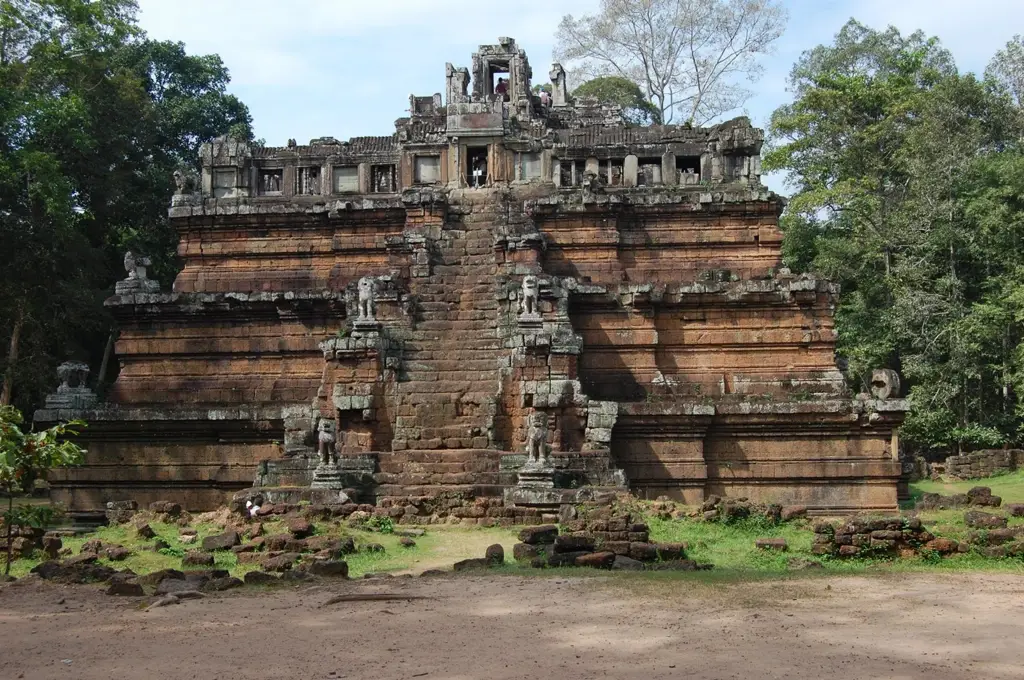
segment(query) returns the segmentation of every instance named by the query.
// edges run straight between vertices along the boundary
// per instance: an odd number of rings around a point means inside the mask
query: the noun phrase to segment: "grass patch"
[[[876,574],[924,571],[941,572],[979,570],[1024,574],[1024,560],[1018,558],[992,559],[973,552],[936,560],[923,556],[907,559],[870,558],[838,559],[813,555],[811,521],[801,520],[775,525],[756,518],[727,524],[688,518],[666,520],[649,516],[650,537],[653,542],[686,542],[690,559],[714,565],[713,571],[614,573],[614,579],[651,581],[676,580],[714,585],[753,580],[785,578],[789,575],[811,576],[817,574]],[[453,562],[470,557],[482,557],[487,546],[496,543],[503,544],[509,564],[496,572],[550,578],[608,576],[608,572],[571,568],[537,570],[511,563],[511,549],[520,528],[472,528],[456,526],[429,526],[413,547],[401,546],[399,537],[333,522],[319,522],[314,524],[318,535],[353,538],[360,549],[373,542],[384,546],[385,552],[369,552],[362,549],[346,558],[352,578],[359,578],[370,572],[418,572],[427,569],[450,569]],[[160,553],[152,550],[154,541],[139,538],[133,525],[102,527],[89,534],[64,539],[64,545],[77,555],[85,541],[94,539],[127,547],[133,554],[122,562],[111,562],[102,557],[100,562],[119,570],[129,568],[140,574],[168,568],[182,569],[181,556],[188,551],[200,549],[202,538],[223,531],[218,525],[195,523],[199,538],[192,544],[181,543],[180,526],[150,521],[150,526],[169,547]],[[963,523],[964,509],[920,512],[921,519],[933,534],[964,541],[970,531]],[[235,554],[229,551],[215,552],[215,566],[239,577],[260,568],[258,563],[239,563]],[[757,538],[785,538],[789,548],[786,552],[764,551],[754,547]],[[20,578],[40,562],[39,555],[13,562],[12,575]],[[821,564],[824,569],[794,571],[791,565],[795,557]],[[287,533],[282,521],[263,522],[265,535]],[[1024,525],[1024,518],[1010,518],[1010,527]]]
[[[1001,497],[1004,503],[1024,503],[1024,469],[1009,474],[996,476],[977,480],[961,481],[944,481],[923,480],[909,484],[912,498],[916,500],[924,493],[938,493],[944,495],[964,494],[973,487],[982,486],[991,488],[993,494]]]

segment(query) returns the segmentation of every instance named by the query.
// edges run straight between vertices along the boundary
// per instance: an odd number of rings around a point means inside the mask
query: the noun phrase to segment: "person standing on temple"
[[[508,101],[508,86],[507,81],[503,78],[499,78],[496,86],[495,87],[495,93],[501,95],[503,100]]]

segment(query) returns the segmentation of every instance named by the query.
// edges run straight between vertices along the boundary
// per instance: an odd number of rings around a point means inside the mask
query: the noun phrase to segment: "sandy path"
[[[91,588],[54,586],[43,582],[0,590],[0,677],[102,679],[118,678],[233,679],[292,678],[572,679],[577,678],[868,678],[1024,678],[1024,579],[1018,576],[983,574],[927,575],[878,578],[838,577],[714,586],[686,580],[654,581],[625,578],[525,578],[508,576],[371,580],[264,592],[237,592],[146,612],[138,609],[140,602],[111,598]],[[323,604],[333,593],[380,592],[425,595],[431,599]]]

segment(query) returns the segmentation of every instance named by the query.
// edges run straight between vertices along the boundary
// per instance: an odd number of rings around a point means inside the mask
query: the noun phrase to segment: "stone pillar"
[[[666,185],[676,185],[678,182],[678,173],[676,167],[676,158],[674,153],[667,151],[662,157],[662,182]]]
[[[564,107],[568,105],[568,96],[566,79],[566,75],[564,69],[560,63],[553,63],[549,75],[552,87],[552,107]]]
[[[637,186],[638,168],[638,156],[631,154],[625,157],[623,169],[623,178],[622,182],[624,187],[633,187]]]
[[[370,193],[371,181],[370,173],[371,171],[370,164],[364,162],[358,164],[357,169],[358,183],[359,193],[363,194]]]
[[[556,187],[561,187],[561,161],[557,158],[551,158],[551,178]]]

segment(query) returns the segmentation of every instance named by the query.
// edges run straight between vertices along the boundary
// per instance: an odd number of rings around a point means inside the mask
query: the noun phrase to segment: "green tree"
[[[54,517],[54,510],[47,506],[13,505],[16,494],[30,492],[36,480],[45,478],[50,469],[81,464],[84,451],[65,437],[77,434],[77,428],[85,425],[80,421],[73,421],[55,426],[39,432],[26,432],[22,430],[22,414],[11,406],[0,406],[0,486],[7,495],[7,508],[3,514],[7,545],[5,575],[9,574],[12,560],[14,529],[29,526],[43,526]]]
[[[573,97],[593,97],[603,103],[617,104],[622,107],[624,117],[630,125],[651,125],[661,120],[661,113],[658,108],[648,101],[638,85],[626,78],[619,76],[601,76],[585,82],[573,91]]]
[[[764,161],[768,169],[785,171],[795,191],[783,220],[785,257],[793,268],[814,270],[840,283],[843,291],[837,311],[838,351],[848,360],[848,377],[856,386],[873,366],[895,367],[909,380],[912,409],[904,429],[905,439],[922,448],[995,445],[1016,437],[1015,360],[1020,334],[1019,322],[1005,302],[1007,275],[1020,266],[1006,216],[985,215],[998,207],[996,201],[974,198],[1012,192],[991,170],[1018,156],[1019,120],[1006,87],[958,73],[949,52],[919,32],[904,37],[894,28],[878,32],[851,20],[831,44],[806,52],[794,67],[790,81],[795,100],[774,112],[769,126],[770,146]]]
[[[113,326],[101,303],[124,273],[120,263],[125,248],[152,256],[155,276],[167,283],[176,271],[175,240],[165,215],[175,169],[197,163],[197,144],[231,129],[250,135],[250,115],[243,104],[225,92],[229,75],[217,56],[187,56],[181,44],[149,41],[135,24],[135,0],[0,0],[0,207],[0,243],[4,243],[5,265],[0,271],[0,404],[15,403],[28,412],[50,388],[56,363],[73,356],[98,363]]]

